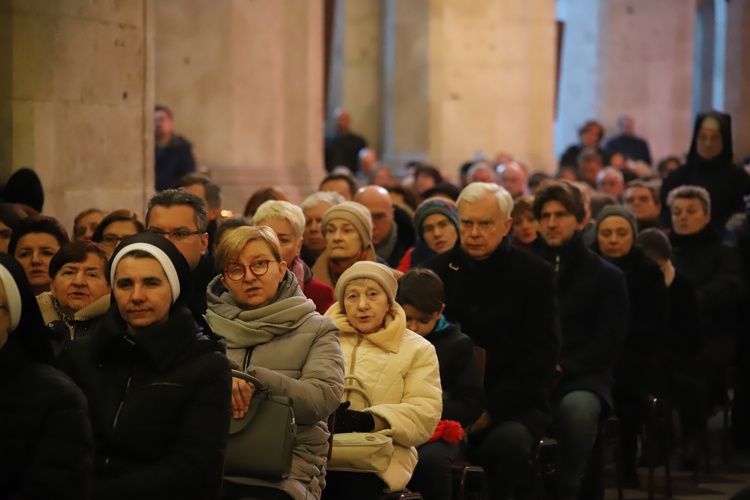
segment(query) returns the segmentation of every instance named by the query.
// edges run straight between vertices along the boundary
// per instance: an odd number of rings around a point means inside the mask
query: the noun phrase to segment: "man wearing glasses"
[[[206,289],[210,281],[219,273],[212,258],[208,252],[207,215],[205,203],[200,197],[183,189],[169,189],[158,193],[150,199],[146,216],[146,230],[164,236],[170,240],[184,256],[192,272],[193,292],[194,303],[201,313],[206,313]]]

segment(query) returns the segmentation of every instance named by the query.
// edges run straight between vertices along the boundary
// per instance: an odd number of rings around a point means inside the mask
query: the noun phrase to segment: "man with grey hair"
[[[208,252],[207,215],[205,203],[201,198],[181,188],[161,191],[155,195],[149,200],[146,218],[146,227],[148,231],[164,236],[173,243],[185,258],[192,272],[192,295],[194,303],[201,313],[205,313],[207,307],[206,298],[206,290],[209,282],[219,273],[212,258]]]
[[[625,184],[624,177],[621,171],[611,166],[605,168],[596,176],[597,190],[611,196],[619,202],[625,190]]]
[[[445,284],[445,317],[452,322],[459,322],[464,332],[487,353],[484,384],[486,409],[481,418],[472,426],[469,438],[469,458],[483,466],[488,471],[491,498],[510,498],[528,493],[531,481],[530,460],[531,450],[543,434],[549,419],[547,395],[553,384],[560,341],[557,326],[557,313],[553,268],[536,257],[512,247],[507,236],[512,226],[510,215],[514,201],[505,189],[492,183],[471,183],[463,190],[457,202],[460,226],[460,245],[427,261],[424,265],[437,273]]]
[[[498,183],[508,191],[511,196],[515,199],[523,195],[528,194],[528,176],[526,171],[522,165],[514,161],[498,165],[496,169],[499,179]]]

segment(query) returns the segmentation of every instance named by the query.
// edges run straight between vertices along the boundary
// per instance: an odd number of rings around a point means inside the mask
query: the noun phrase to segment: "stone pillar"
[[[551,0],[473,0],[430,0],[429,67],[429,161],[438,165],[455,179],[460,165],[472,157],[475,151],[483,151],[491,158],[501,151],[509,152],[532,169],[551,170],[553,163],[552,131],[554,112],[555,53],[555,3]]]
[[[214,179],[222,188],[225,208],[241,212],[247,199],[257,188],[278,184],[295,203],[314,190],[324,174],[323,159],[323,0],[217,0],[210,2],[199,0],[160,0],[156,5],[156,100],[169,106],[175,111],[176,130],[193,142],[197,163],[210,169]]]
[[[0,173],[3,183],[13,171],[26,166],[33,167],[42,180],[46,197],[44,212],[57,218],[70,230],[73,218],[79,211],[94,206],[107,210],[125,207],[142,209],[153,184],[152,162],[153,150],[153,113],[152,4],[151,0],[134,0],[126,2],[2,2],[0,9],[0,138]]]
[[[559,155],[570,143],[577,142],[577,130],[587,118],[595,118],[601,121],[610,135],[616,133],[617,116],[625,112],[635,118],[636,133],[649,141],[655,162],[666,155],[686,153],[689,146],[692,123],[693,38],[695,19],[695,3],[681,0],[559,0],[561,18],[565,23],[561,72],[561,84],[555,149]]]
[[[727,5],[727,24],[725,78],[724,96],[725,102],[724,110],[731,114],[733,122],[734,151],[739,161],[750,154],[750,0],[731,0]]]

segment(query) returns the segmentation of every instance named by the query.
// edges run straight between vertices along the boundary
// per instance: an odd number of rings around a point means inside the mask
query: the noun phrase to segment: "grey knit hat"
[[[335,288],[335,296],[342,308],[345,290],[347,285],[354,280],[359,279],[370,279],[376,281],[383,289],[388,297],[390,304],[394,303],[398,285],[392,270],[385,265],[369,261],[359,261],[355,263],[340,276]]]
[[[619,205],[608,205],[603,208],[596,217],[595,224],[595,234],[597,234],[601,222],[605,219],[612,216],[619,216],[625,219],[630,223],[633,233],[634,240],[638,233],[636,217],[627,207]]]
[[[359,203],[351,201],[347,201],[331,207],[326,212],[322,220],[322,231],[325,236],[327,223],[334,219],[341,219],[345,220],[353,225],[357,231],[362,241],[363,248],[369,246],[372,241],[372,221],[370,211],[363,205]]]

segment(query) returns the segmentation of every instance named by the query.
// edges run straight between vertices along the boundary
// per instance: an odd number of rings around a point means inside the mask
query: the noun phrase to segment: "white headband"
[[[168,279],[172,293],[172,304],[174,304],[180,294],[180,282],[175,267],[171,260],[164,251],[154,245],[142,242],[135,242],[124,247],[112,260],[110,276],[110,282],[114,288],[115,272],[119,261],[128,253],[134,250],[141,250],[153,256],[161,265]]]
[[[22,305],[20,292],[16,283],[8,269],[1,265],[0,266],[0,280],[3,284],[5,289],[8,305],[8,309],[10,320],[10,332],[13,332],[17,328],[21,318],[22,310]]]

